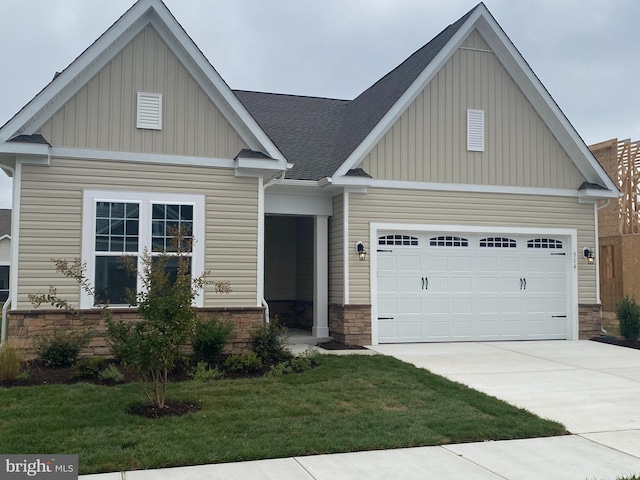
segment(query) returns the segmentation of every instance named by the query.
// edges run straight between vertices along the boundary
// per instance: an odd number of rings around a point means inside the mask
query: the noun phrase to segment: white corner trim
[[[256,304],[258,307],[262,306],[262,302],[264,297],[265,247],[265,191],[263,178],[259,177],[258,180],[258,201],[257,224],[257,293]]]
[[[348,305],[350,301],[349,274],[349,252],[350,254],[349,245],[349,192],[343,192],[343,274],[344,278],[343,293],[343,305]]]
[[[594,244],[595,266],[596,295],[596,303],[601,305],[600,275],[600,260],[599,237],[598,207],[597,203],[594,203],[594,216],[595,220],[594,231]]]
[[[21,205],[21,185],[22,167],[21,163],[16,162],[12,185],[13,195],[12,202],[11,235],[12,239],[11,246],[11,253],[10,286],[11,304],[13,309],[19,309],[18,300],[19,259],[19,233]]]

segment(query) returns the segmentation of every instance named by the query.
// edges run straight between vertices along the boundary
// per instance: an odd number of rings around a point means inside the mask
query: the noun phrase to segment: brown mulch
[[[366,348],[362,346],[356,345],[345,344],[334,341],[330,341],[317,345],[321,348],[327,350],[366,350]]]
[[[166,402],[164,408],[160,409],[154,405],[148,404],[136,404],[132,405],[127,408],[127,413],[134,415],[142,416],[148,418],[158,418],[168,416],[179,416],[200,410],[199,406],[192,403],[175,401],[173,402]]]
[[[632,341],[621,338],[610,336],[602,336],[598,337],[594,337],[590,339],[593,341],[603,343],[635,349],[640,349],[640,343],[637,341]]]

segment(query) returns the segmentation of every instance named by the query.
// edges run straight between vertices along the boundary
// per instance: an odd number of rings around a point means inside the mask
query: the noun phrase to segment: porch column
[[[318,215],[314,217],[314,270],[313,293],[313,322],[312,335],[316,337],[329,337],[328,318],[328,216]]]

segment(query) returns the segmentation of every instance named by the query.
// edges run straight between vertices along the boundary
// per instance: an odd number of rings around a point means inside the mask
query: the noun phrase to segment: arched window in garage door
[[[563,242],[552,238],[534,238],[536,239],[531,239],[527,241],[527,248],[532,249],[530,248],[537,249],[563,249]]]
[[[463,237],[455,236],[438,236],[430,238],[429,245],[433,247],[468,247],[468,239]]]
[[[484,238],[479,240],[479,246],[483,248],[516,248],[517,244],[516,240],[510,238],[500,237],[490,237]]]
[[[419,246],[418,238],[414,236],[399,234],[390,234],[378,237],[378,244],[381,245],[406,246]]]

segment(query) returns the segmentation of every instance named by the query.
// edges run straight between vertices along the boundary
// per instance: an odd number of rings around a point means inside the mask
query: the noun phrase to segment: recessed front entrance
[[[379,343],[462,341],[561,339],[569,338],[569,279],[567,272],[570,262],[568,237],[545,234],[523,234],[380,231],[377,238],[377,320]]]

